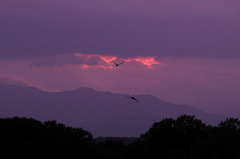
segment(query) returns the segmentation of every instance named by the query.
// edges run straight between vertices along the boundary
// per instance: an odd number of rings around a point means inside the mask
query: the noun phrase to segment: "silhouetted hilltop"
[[[17,116],[32,117],[41,121],[52,120],[56,120],[71,126],[81,127],[92,132],[95,137],[100,136],[116,136],[120,137],[127,136],[138,136],[149,128],[154,121],[159,121],[166,117],[176,118],[178,116],[183,114],[194,115],[208,124],[216,124],[220,121],[225,119],[226,117],[219,115],[206,113],[193,107],[185,105],[179,105],[163,101],[150,95],[137,95],[135,96],[140,102],[129,99],[127,94],[116,94],[108,92],[99,92],[89,88],[80,88],[72,91],[58,92],[45,92],[33,87],[25,87],[9,85],[5,86],[1,85],[0,88],[0,104],[1,106],[0,117],[8,117]],[[114,126],[117,122],[118,126]]]

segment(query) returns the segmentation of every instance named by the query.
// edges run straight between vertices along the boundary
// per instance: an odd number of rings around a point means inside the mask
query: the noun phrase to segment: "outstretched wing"
[[[118,64],[119,65],[124,63],[124,62],[124,61]]]
[[[133,98],[134,100],[138,102],[139,102],[134,96]]]
[[[131,96],[127,96],[127,97],[132,99],[138,102],[139,102],[136,98]]]
[[[116,65],[118,64],[116,63],[115,63],[112,59],[112,62]]]

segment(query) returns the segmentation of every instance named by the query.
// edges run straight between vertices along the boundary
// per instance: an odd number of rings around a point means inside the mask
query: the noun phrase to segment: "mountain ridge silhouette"
[[[126,136],[130,137],[134,136],[138,136],[149,128],[155,121],[159,121],[167,117],[175,118],[178,116],[183,114],[194,115],[205,123],[215,125],[226,118],[225,116],[203,112],[199,109],[186,105],[182,105],[166,102],[158,98],[148,94],[146,95],[133,95],[142,102],[139,103],[126,97],[127,94],[104,92],[97,91],[91,88],[83,87],[70,91],[56,92],[46,92],[33,87],[27,87],[12,85],[0,85],[0,104],[1,106],[0,117],[11,117],[15,116],[30,117],[43,121],[50,120],[56,120],[70,126],[74,126],[81,127],[91,132],[95,136],[120,136],[118,137]]]

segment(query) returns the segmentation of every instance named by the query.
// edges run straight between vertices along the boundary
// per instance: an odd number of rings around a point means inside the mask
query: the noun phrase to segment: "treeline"
[[[60,158],[103,159],[130,159],[134,158],[141,159],[176,159],[180,158],[189,159],[240,159],[240,121],[236,118],[229,118],[224,121],[221,121],[218,126],[212,126],[204,124],[201,120],[195,118],[195,116],[183,115],[176,119],[166,118],[159,122],[155,122],[149,130],[137,138],[115,138],[111,137],[105,138],[98,138],[94,139],[91,133],[80,128],[76,128],[68,127],[63,124],[52,121],[41,122],[31,118],[14,117],[12,118],[4,118],[0,119],[0,146],[1,158]]]

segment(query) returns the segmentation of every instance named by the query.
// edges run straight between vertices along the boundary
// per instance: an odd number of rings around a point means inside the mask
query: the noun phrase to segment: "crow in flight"
[[[124,63],[124,61],[120,63],[117,64],[117,63],[112,60],[112,61],[116,66],[120,66],[119,65]]]
[[[138,102],[139,102],[136,98],[131,96],[126,96],[128,97]]]

